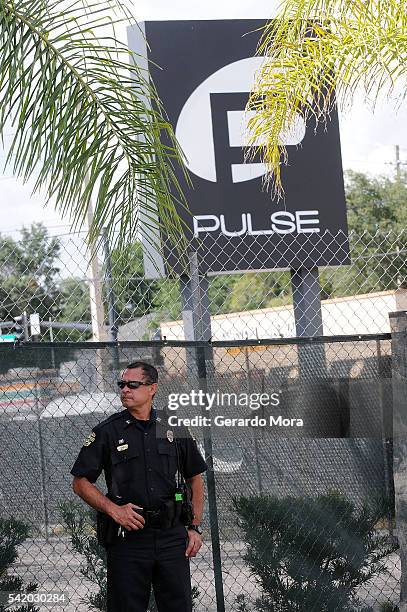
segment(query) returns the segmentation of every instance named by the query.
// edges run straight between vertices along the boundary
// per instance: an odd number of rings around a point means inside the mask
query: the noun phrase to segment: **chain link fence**
[[[397,542],[394,536],[394,500],[391,435],[392,405],[391,339],[389,334],[362,337],[228,342],[196,342],[52,343],[5,344],[1,348],[0,413],[0,519],[18,519],[29,525],[29,535],[18,548],[18,559],[11,569],[26,584],[36,582],[40,593],[65,593],[65,607],[54,605],[53,610],[103,610],[103,596],[93,608],[89,598],[104,592],[103,554],[94,545],[92,521],[73,495],[69,472],[83,441],[94,425],[121,408],[115,382],[121,368],[139,358],[156,364],[159,371],[159,391],[155,400],[157,408],[169,407],[178,418],[212,416],[211,428],[197,420],[189,426],[209,464],[204,525],[205,543],[201,553],[192,563],[195,611],[295,610],[301,611],[342,610],[389,610],[398,601],[400,566]],[[190,394],[194,390],[208,394],[197,409],[177,402],[180,393]],[[245,425],[226,425],[226,419],[243,419]],[[277,397],[279,402],[261,403],[260,396]],[[74,531],[81,533],[80,546]],[[104,490],[104,479],[97,483]]]
[[[9,571],[20,577],[23,591],[32,580],[42,593],[65,593],[64,611],[104,609],[105,563],[102,551],[95,545],[93,519],[72,493],[69,471],[84,439],[94,425],[121,408],[114,381],[127,362],[140,359],[153,363],[159,370],[158,408],[176,403],[180,393],[204,392],[205,400],[190,427],[209,463],[205,517],[205,547],[191,566],[196,611],[379,611],[397,610],[401,567],[394,527],[394,493],[392,433],[393,387],[389,313],[407,309],[407,231],[369,234],[350,232],[348,265],[336,266],[341,249],[348,250],[346,235],[282,237],[279,246],[284,260],[312,252],[315,268],[320,244],[325,265],[318,270],[321,305],[302,313],[300,303],[293,304],[293,275],[287,270],[227,274],[218,260],[217,273],[198,287],[182,278],[146,278],[141,245],[135,243],[119,254],[106,243],[92,260],[83,234],[50,235],[40,224],[22,231],[18,239],[0,237],[0,326],[4,343],[0,347],[0,572],[10,549],[10,533],[14,533],[17,558]],[[220,246],[209,234],[195,251],[204,267]],[[227,256],[246,258],[242,245],[223,235],[221,246]],[[310,338],[296,338],[298,321],[304,314],[310,321]],[[190,406],[177,405],[172,414],[191,418]],[[252,248],[262,257],[260,238],[252,237]],[[259,401],[264,395],[275,398],[268,406]],[[211,415],[211,428],[201,421]],[[224,422],[239,418],[243,424]],[[20,526],[11,528],[11,518]]]
[[[0,237],[0,327],[3,334],[13,333],[14,318],[26,312],[26,322],[23,330],[25,339],[52,341],[114,340],[195,339],[185,332],[185,304],[182,282],[179,278],[147,279],[144,273],[141,243],[131,245],[123,254],[109,249],[106,239],[98,255],[91,260],[84,234],[69,234],[51,237],[42,226],[34,226],[15,239]],[[331,266],[319,267],[322,327],[324,335],[389,333],[388,312],[407,309],[407,230],[375,234],[351,232],[349,237],[350,249],[349,265],[337,266],[339,254],[348,250],[346,235],[333,236],[306,234],[296,237],[281,236],[275,250],[281,253],[281,262],[313,252],[314,263],[320,254]],[[293,287],[290,272],[286,270],[251,273],[227,274],[218,261],[219,274],[209,277],[206,302],[201,304],[202,314],[208,318],[205,338],[224,340],[259,338],[287,338],[296,336],[296,319],[293,306]],[[206,249],[200,258],[203,265],[209,264],[213,253],[221,248],[226,258],[239,251],[243,260],[247,255],[237,236],[229,238],[222,236],[222,242],[208,234],[196,247],[199,254],[201,245]],[[258,259],[262,259],[261,237],[252,236],[252,249]],[[30,326],[30,316],[36,313],[40,316],[38,324]],[[320,336],[320,327],[315,323],[315,333]]]

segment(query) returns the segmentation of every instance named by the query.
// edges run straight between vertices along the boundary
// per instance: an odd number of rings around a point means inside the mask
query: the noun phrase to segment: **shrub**
[[[380,612],[399,612],[399,607],[395,604],[389,601],[384,601],[386,602],[381,603],[380,608]]]
[[[12,519],[0,519],[0,592],[7,593],[7,592],[34,593],[39,586],[35,583],[30,583],[24,586],[23,580],[20,577],[10,574],[10,567],[18,557],[17,547],[21,545],[29,536],[29,526],[20,521]],[[39,612],[39,608],[32,604],[28,604],[11,608],[6,601],[0,600],[0,612],[35,612]]]
[[[385,504],[377,502],[357,508],[353,502],[336,492],[315,497],[288,497],[280,499],[270,496],[233,498],[233,503],[247,542],[246,561],[262,589],[262,596],[256,600],[256,611],[291,612],[322,612],[349,611],[361,605],[355,595],[355,588],[386,569],[382,559],[395,550],[396,546],[375,530],[375,526],[386,510]],[[243,598],[241,606],[247,605]]]

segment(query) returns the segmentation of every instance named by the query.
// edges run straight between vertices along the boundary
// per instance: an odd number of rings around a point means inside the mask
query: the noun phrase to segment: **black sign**
[[[258,159],[251,163],[244,162],[245,127],[248,117],[244,110],[255,76],[263,60],[254,56],[264,22],[257,20],[212,21],[155,21],[142,24],[148,45],[149,71],[184,152],[194,188],[186,186],[180,169],[178,177],[185,190],[192,215],[180,211],[188,226],[198,252],[202,271],[211,273],[349,264],[346,213],[337,111],[333,110],[327,126],[319,125],[316,134],[313,125],[306,128],[300,115],[292,130],[283,137],[289,154],[289,166],[281,169],[286,198],[278,201],[271,199],[270,192],[263,188],[265,169]],[[129,38],[131,49],[141,52],[139,26],[130,29]],[[176,260],[170,246],[163,241],[165,260],[177,269]]]

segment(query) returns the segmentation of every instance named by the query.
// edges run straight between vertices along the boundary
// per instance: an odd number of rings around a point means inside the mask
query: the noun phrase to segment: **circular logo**
[[[217,140],[222,138],[219,127],[222,123],[214,119],[213,102],[214,94],[249,94],[255,81],[255,76],[264,61],[264,57],[250,57],[232,63],[223,67],[204,80],[192,93],[181,110],[176,127],[176,136],[184,152],[188,169],[196,175],[208,181],[215,182],[219,180],[217,174],[218,156],[224,154],[225,146],[217,147]],[[248,144],[248,122],[253,113],[245,111],[245,103],[236,111],[235,104],[231,104],[231,109],[227,110],[227,97],[223,106],[227,128],[227,146],[231,148],[241,148]],[[250,180],[264,175],[266,170],[263,163],[231,163],[231,176],[234,183]],[[305,125],[303,119],[298,114],[296,123],[284,135],[282,140],[285,145],[297,145],[303,140],[305,133]],[[262,146],[260,141],[255,144]],[[234,96],[230,96],[231,103]]]

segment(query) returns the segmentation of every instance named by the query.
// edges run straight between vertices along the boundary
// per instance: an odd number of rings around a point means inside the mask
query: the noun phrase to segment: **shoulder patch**
[[[92,431],[85,439],[82,445],[86,447],[89,446],[95,441],[96,437],[96,435],[94,431]]]

